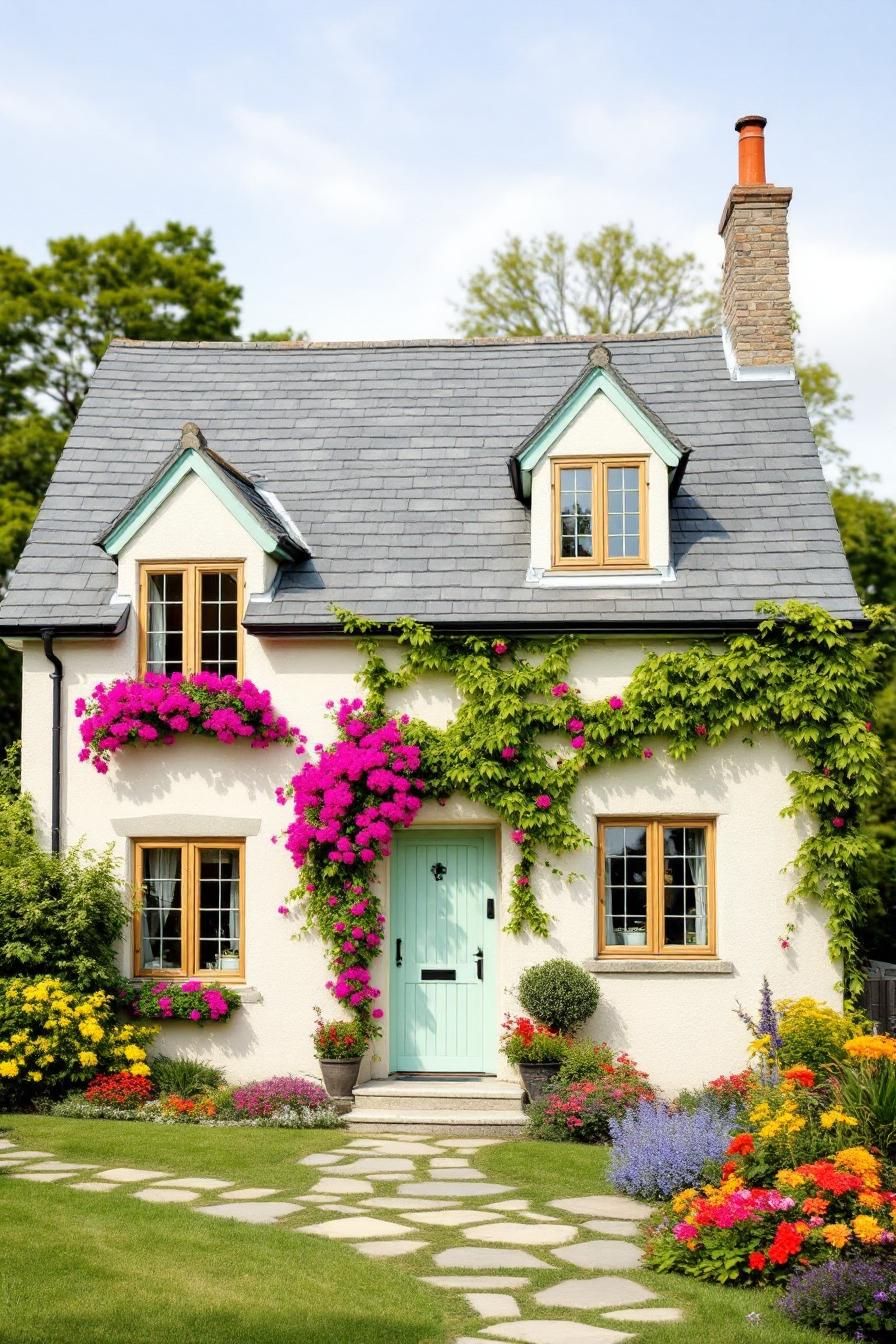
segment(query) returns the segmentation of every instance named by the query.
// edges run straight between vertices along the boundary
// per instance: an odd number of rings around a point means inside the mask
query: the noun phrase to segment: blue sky
[[[312,4],[282,0],[115,3],[0,0],[0,138],[4,183],[0,199],[0,240],[37,259],[48,236],[116,230],[130,219],[148,230],[172,217],[212,228],[230,276],[245,287],[243,330],[292,324],[321,339],[435,336],[450,333],[460,282],[509,233],[557,229],[575,238],[608,222],[633,220],[642,235],[695,250],[713,273],[720,264],[719,214],[736,169],[735,117],[748,111],[767,115],[769,179],[795,189],[791,213],[792,279],[805,343],[835,364],[854,398],[855,419],[840,434],[858,462],[883,476],[883,488],[896,496],[896,383],[890,369],[896,286],[893,55],[896,43],[895,0],[659,3],[637,0],[617,6],[539,0]]]

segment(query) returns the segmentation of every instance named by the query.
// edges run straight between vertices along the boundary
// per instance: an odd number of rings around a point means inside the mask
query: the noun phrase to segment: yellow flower
[[[4,1060],[0,1062],[0,1077],[17,1077],[19,1070],[19,1066],[15,1060]]]
[[[857,1202],[864,1207],[869,1208],[880,1208],[885,1202],[883,1197],[880,1193],[873,1191],[865,1191],[857,1195]]]
[[[857,1239],[866,1244],[873,1244],[878,1241],[883,1230],[877,1220],[873,1216],[863,1214],[855,1217],[852,1221],[852,1227]]]
[[[673,1198],[672,1203],[673,1210],[677,1213],[682,1212],[687,1209],[697,1193],[696,1189],[692,1188],[688,1188],[678,1194]],[[893,1209],[896,1210],[896,1205]]]
[[[757,1054],[767,1054],[771,1045],[771,1036],[767,1034],[757,1038],[748,1045],[748,1054],[754,1055]]]
[[[121,1052],[127,1059],[135,1062],[144,1060],[146,1056],[144,1050],[136,1044],[128,1044]]]
[[[797,1188],[806,1184],[807,1178],[797,1172],[790,1169],[782,1169],[776,1174],[775,1183],[790,1188]]]
[[[11,1043],[14,1045],[22,1044],[28,1040],[28,1033],[19,1031],[21,1032],[14,1033],[10,1038]]]
[[[841,1109],[834,1107],[822,1113],[820,1117],[820,1122],[823,1129],[829,1129],[839,1125],[854,1126],[858,1125],[858,1120],[845,1112]]]
[[[861,1146],[841,1149],[834,1155],[833,1160],[836,1165],[861,1176],[878,1174],[878,1161],[868,1149]]]
[[[33,1070],[28,1073],[28,1078],[32,1081],[36,1083],[42,1081],[43,1074],[38,1070]]]
[[[882,1059],[896,1061],[896,1038],[884,1035],[860,1035],[844,1043],[843,1049],[854,1059],[875,1060]]]
[[[128,1071],[131,1074],[135,1076],[149,1076],[150,1072],[150,1069],[148,1065],[144,1063],[136,1063],[131,1065]]]
[[[103,1039],[104,1033],[98,1022],[93,1018],[83,1020],[79,1024],[79,1032],[83,1037],[96,1043]]]
[[[841,1249],[851,1237],[851,1232],[849,1227],[843,1223],[833,1223],[822,1228],[822,1236],[827,1243],[834,1248]]]
[[[78,1058],[80,1063],[83,1067],[92,1067],[97,1065],[98,1059],[94,1051],[84,1050],[79,1052]]]
[[[771,1108],[767,1100],[760,1103],[750,1112],[749,1117],[751,1121],[758,1122],[767,1119],[771,1114]]]

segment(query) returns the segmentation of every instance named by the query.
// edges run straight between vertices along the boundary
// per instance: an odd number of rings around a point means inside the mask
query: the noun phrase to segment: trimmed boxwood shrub
[[[583,1024],[596,1010],[599,998],[599,989],[595,978],[571,961],[558,958],[541,963],[526,970],[520,977],[517,996],[525,1011],[537,1021],[562,1034],[570,1034]]]

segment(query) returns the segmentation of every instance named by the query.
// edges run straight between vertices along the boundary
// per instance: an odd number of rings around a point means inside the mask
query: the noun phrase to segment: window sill
[[[582,961],[584,970],[597,974],[682,974],[733,975],[735,971],[734,963],[716,958],[659,958],[613,958],[604,957]]]
[[[207,981],[203,978],[203,983],[223,985],[227,990],[236,994],[240,999],[242,1004],[261,1003],[263,999],[261,992],[256,988],[246,984],[227,981],[210,977]],[[142,977],[132,977],[128,983],[134,988],[141,989],[148,984],[169,984],[174,985],[182,983],[186,979],[196,979],[200,977],[179,975],[175,977],[150,976]]]
[[[655,586],[676,580],[675,570],[670,566],[640,568],[636,567],[615,570],[601,569],[546,569],[530,566],[526,576],[526,584],[531,587],[542,588],[560,588],[564,587],[581,588],[609,588]]]

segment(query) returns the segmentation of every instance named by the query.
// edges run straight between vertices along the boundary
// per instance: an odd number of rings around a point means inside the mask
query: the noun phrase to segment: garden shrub
[[[541,1139],[566,1140],[589,1143],[605,1142],[609,1137],[610,1119],[619,1117],[643,1100],[653,1100],[654,1092],[646,1076],[626,1054],[620,1054],[597,1079],[587,1078],[556,1086],[542,1101],[529,1107],[528,1118],[533,1137]]]
[[[328,1094],[317,1084],[305,1078],[294,1076],[278,1076],[265,1080],[251,1083],[234,1088],[231,1095],[233,1112],[237,1117],[250,1119],[269,1118],[282,1108],[315,1108],[328,1106],[329,1102]]]
[[[760,1083],[757,1074],[750,1068],[739,1073],[719,1076],[698,1089],[679,1092],[674,1102],[679,1110],[694,1111],[701,1107],[712,1109],[725,1117],[732,1109],[745,1120],[751,1099]]]
[[[157,1056],[150,1061],[150,1074],[153,1084],[160,1095],[176,1094],[181,1097],[195,1099],[223,1086],[226,1080],[222,1070],[199,1059],[188,1057]]]
[[[565,1059],[569,1048],[568,1040],[549,1028],[534,1023],[528,1018],[523,1017],[513,1018],[508,1015],[503,1020],[500,1048],[510,1064],[526,1064],[559,1063]]]
[[[808,997],[785,999],[776,1002],[780,1040],[778,1051],[779,1068],[785,1069],[795,1065],[804,1064],[820,1076],[844,1059],[843,1047],[845,1042],[865,1028],[866,1024],[861,1017],[840,1012],[821,1001]]]
[[[529,968],[521,975],[517,992],[518,999],[525,1011],[538,1022],[561,1034],[570,1034],[588,1020],[596,1010],[599,998],[599,989],[595,978],[572,961],[555,958]]]
[[[881,1341],[892,1339],[896,1333],[896,1264],[891,1260],[852,1259],[841,1261],[833,1261],[797,1271],[790,1280],[786,1292],[779,1305],[784,1314],[797,1323],[810,1328],[842,1332],[854,1339]]]
[[[579,1081],[599,1079],[616,1061],[615,1052],[605,1043],[596,1043],[592,1041],[580,1041],[570,1043],[563,1060],[558,1076],[558,1084],[566,1084]]]
[[[130,917],[130,905],[110,846],[101,856],[77,844],[58,857],[43,851],[35,833],[31,799],[10,789],[8,767],[4,772],[5,785],[0,790],[0,978],[40,975],[56,976],[78,990],[108,989],[121,982],[116,963],[117,942]]]
[[[197,1099],[183,1098],[174,1094],[163,1099],[153,1100],[133,1109],[107,1104],[92,1104],[81,1094],[71,1094],[62,1101],[43,1104],[38,1108],[53,1116],[77,1119],[105,1119],[160,1124],[193,1124],[204,1127],[245,1128],[335,1129],[343,1127],[342,1117],[329,1106],[282,1106],[268,1116],[238,1117],[233,1114],[229,1091]]]
[[[11,979],[0,986],[0,1108],[12,1109],[43,1095],[52,1096],[87,1083],[98,1071],[110,1073],[126,1070],[135,1076],[149,1076],[145,1046],[155,1035],[157,1028],[116,1024],[110,995],[98,990],[85,995],[52,977],[32,979]]]
[[[149,1077],[135,1075],[125,1070],[108,1075],[98,1074],[90,1083],[84,1093],[85,1100],[93,1105],[119,1107],[129,1109],[137,1108],[152,1098],[153,1085]]]
[[[611,1117],[608,1125],[612,1148],[609,1175],[613,1184],[628,1194],[650,1200],[661,1200],[699,1182],[708,1163],[720,1163],[725,1156],[736,1122],[736,1109],[730,1105],[726,1113],[705,1102],[692,1111],[675,1110],[662,1102],[643,1100],[621,1117]]]

